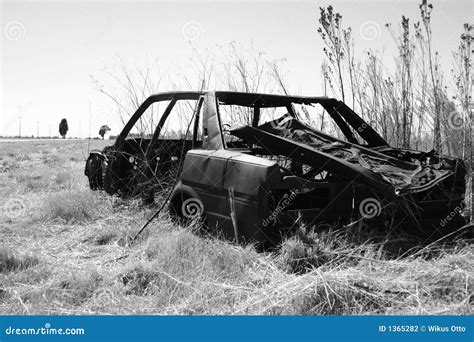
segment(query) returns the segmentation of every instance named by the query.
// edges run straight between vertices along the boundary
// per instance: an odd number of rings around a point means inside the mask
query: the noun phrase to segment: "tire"
[[[91,190],[99,190],[103,188],[102,173],[102,161],[99,156],[95,155],[96,154],[91,154],[88,159],[86,163],[85,174],[88,178],[89,184]]]

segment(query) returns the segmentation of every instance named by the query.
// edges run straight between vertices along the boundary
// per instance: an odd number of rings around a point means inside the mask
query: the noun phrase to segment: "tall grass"
[[[390,256],[384,250],[384,243],[368,241],[356,244],[350,237],[342,238],[340,232],[315,232],[307,228],[302,232],[283,241],[280,247],[271,252],[258,253],[253,246],[239,246],[214,238],[198,236],[188,229],[174,226],[165,216],[151,225],[148,235],[134,245],[125,248],[116,244],[117,236],[124,232],[117,231],[106,244],[98,243],[114,226],[90,225],[84,232],[95,239],[85,239],[71,251],[62,253],[77,260],[69,262],[69,268],[58,263],[48,266],[48,279],[42,279],[37,288],[33,286],[22,298],[28,301],[28,307],[31,312],[64,312],[137,314],[146,313],[173,314],[438,314],[470,314],[472,305],[474,259],[471,246],[462,242],[454,243],[452,247],[431,246],[418,255]],[[89,254],[93,264],[83,264]],[[45,309],[50,301],[54,301],[53,309]],[[19,279],[20,274],[12,274],[11,279]],[[12,300],[9,305],[14,309],[15,305]]]
[[[101,217],[105,210],[106,206],[106,202],[99,199],[98,195],[87,190],[80,190],[75,189],[68,191],[64,191],[53,195],[47,198],[43,205],[43,218],[52,221],[57,220],[69,223],[85,223]]]
[[[46,188],[28,192],[28,215],[15,217],[0,228],[0,313],[6,314],[319,314],[471,314],[473,302],[474,259],[471,240],[441,241],[428,246],[412,241],[401,235],[391,236],[368,226],[335,229],[320,227],[301,227],[272,251],[258,252],[252,245],[242,246],[193,232],[199,227],[178,227],[164,213],[149,225],[148,229],[131,245],[119,243],[123,239],[133,235],[154,211],[140,207],[135,202],[117,200],[88,190],[81,163],[72,165],[71,177],[64,176],[64,180],[53,179]],[[18,171],[0,173],[0,189],[11,192],[18,184],[10,181]],[[48,164],[41,164],[37,171],[41,175],[56,175],[62,171]],[[59,160],[69,163],[60,153]],[[32,161],[36,160],[37,154],[32,153]],[[19,162],[20,171],[26,166]]]
[[[15,254],[11,250],[4,248],[0,248],[0,273],[6,273],[25,269],[38,264],[39,261],[37,257],[28,255],[19,256]]]

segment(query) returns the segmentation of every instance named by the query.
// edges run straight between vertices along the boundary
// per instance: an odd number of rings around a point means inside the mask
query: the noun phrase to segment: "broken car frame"
[[[230,92],[169,92],[151,96],[137,109],[113,144],[102,151],[93,151],[88,158],[85,171],[92,189],[104,189],[108,194],[126,197],[139,195],[152,203],[155,193],[173,186],[169,206],[172,216],[184,221],[201,216],[208,228],[228,238],[260,242],[273,241],[286,229],[290,229],[298,221],[313,224],[321,222],[334,222],[345,223],[361,219],[392,220],[392,225],[409,226],[428,235],[444,234],[464,224],[465,220],[456,209],[462,207],[465,188],[465,167],[461,160],[437,154],[391,147],[372,127],[341,101],[324,97],[306,97]],[[155,103],[166,104],[158,121],[150,121],[154,131],[147,134],[131,134],[132,128],[137,125],[148,108]],[[318,131],[310,112],[318,106],[325,112]],[[186,118],[179,134],[171,128],[178,118]],[[187,116],[176,110],[180,102],[193,103],[187,106]],[[335,134],[323,133],[325,120],[330,120],[327,125]],[[449,214],[453,218],[445,225],[439,224]]]

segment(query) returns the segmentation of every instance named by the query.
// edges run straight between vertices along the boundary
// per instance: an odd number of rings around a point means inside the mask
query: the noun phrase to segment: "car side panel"
[[[230,216],[231,212],[229,188],[233,189],[233,200],[238,234],[240,239],[249,241],[265,239],[265,231],[261,228],[263,219],[269,215],[269,196],[271,185],[281,180],[278,165],[273,161],[228,150],[193,150],[188,152],[186,157],[181,180],[183,184],[192,187],[199,195],[204,204],[208,224],[227,237],[235,238],[234,229]]]

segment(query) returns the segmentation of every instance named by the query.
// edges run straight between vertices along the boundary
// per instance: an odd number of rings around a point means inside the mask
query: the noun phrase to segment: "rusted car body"
[[[103,189],[108,193],[125,197],[140,194],[151,202],[154,193],[169,186],[173,186],[169,204],[171,214],[181,219],[203,218],[207,227],[226,237],[249,241],[270,241],[299,222],[314,224],[321,222],[335,222],[344,223],[367,219],[389,222],[392,228],[405,227],[430,235],[444,234],[464,224],[465,220],[461,215],[465,185],[465,167],[461,160],[439,155],[434,152],[423,152],[392,147],[366,122],[341,101],[324,97],[303,97],[231,92],[175,92],[152,95],[138,108],[112,146],[90,153],[85,172],[93,189]],[[148,135],[130,136],[130,131],[151,104],[162,101],[167,103],[153,133]],[[172,137],[162,131],[178,101],[192,101],[187,118],[186,131]],[[337,137],[314,128],[309,111],[317,106],[322,109]]]

